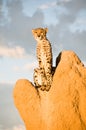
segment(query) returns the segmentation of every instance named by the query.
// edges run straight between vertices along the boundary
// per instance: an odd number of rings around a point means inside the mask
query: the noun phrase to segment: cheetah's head
[[[48,30],[47,28],[35,28],[37,29],[32,29],[32,32],[34,37],[38,42],[42,40],[46,39],[46,34]]]

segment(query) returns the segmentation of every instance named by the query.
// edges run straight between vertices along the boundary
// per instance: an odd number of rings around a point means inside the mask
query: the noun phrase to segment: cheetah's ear
[[[32,29],[32,32],[33,34],[37,32],[36,31],[35,29]]]
[[[48,28],[45,28],[45,32],[47,33],[48,32]]]
[[[34,33],[34,29],[32,29],[32,33]]]

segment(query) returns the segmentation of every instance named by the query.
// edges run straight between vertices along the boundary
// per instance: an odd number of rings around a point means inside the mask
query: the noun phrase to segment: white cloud
[[[9,48],[11,47],[1,46],[0,47],[0,55],[1,57],[5,57],[18,58],[23,58],[28,56],[28,54],[26,54],[25,49],[19,46],[16,46],[12,48],[13,47]]]
[[[37,64],[35,63],[29,63],[31,64],[27,63],[29,64],[25,64],[23,69],[26,70],[30,70],[34,68],[36,68]]]
[[[53,7],[54,7],[58,4],[57,3],[56,1],[48,3],[47,3],[40,6],[39,9],[43,9],[41,10],[47,9]]]
[[[3,126],[0,127],[0,130],[26,130],[24,125],[17,125],[19,126],[14,126],[11,128],[3,128]]]
[[[11,87],[14,83],[15,82],[11,81],[2,80],[1,82],[0,80],[0,84],[8,86],[11,85]]]
[[[19,66],[15,66],[14,65],[13,70],[16,72],[20,71],[20,67]]]
[[[25,130],[25,127],[22,125],[17,126],[13,127],[13,129],[11,130]]]
[[[22,66],[14,66],[13,69],[15,72],[22,72],[31,71],[35,68],[37,67],[37,62],[32,62],[34,63],[27,63]]]

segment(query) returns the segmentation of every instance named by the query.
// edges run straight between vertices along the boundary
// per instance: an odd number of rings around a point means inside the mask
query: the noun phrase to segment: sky
[[[55,60],[59,53],[63,50],[72,50],[78,55],[82,62],[86,65],[86,0],[0,0],[0,96],[2,100],[0,103],[1,109],[2,107],[0,114],[0,130],[24,130],[23,122],[21,120],[17,110],[16,109],[13,103],[13,99],[12,95],[13,87],[14,87],[17,80],[22,78],[27,79],[33,82],[33,70],[37,67],[36,48],[36,42],[32,35],[31,29],[39,27],[47,27],[48,29],[47,37],[51,43],[52,47],[53,55],[53,65],[55,65]],[[8,122],[5,117],[9,118]]]

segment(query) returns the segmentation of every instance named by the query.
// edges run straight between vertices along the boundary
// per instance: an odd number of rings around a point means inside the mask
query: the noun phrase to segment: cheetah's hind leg
[[[46,85],[47,81],[46,83],[46,78],[44,74],[44,70],[42,70],[38,68],[34,69],[34,77],[33,75],[34,79],[34,83],[36,88],[40,88],[42,91],[46,90]]]

